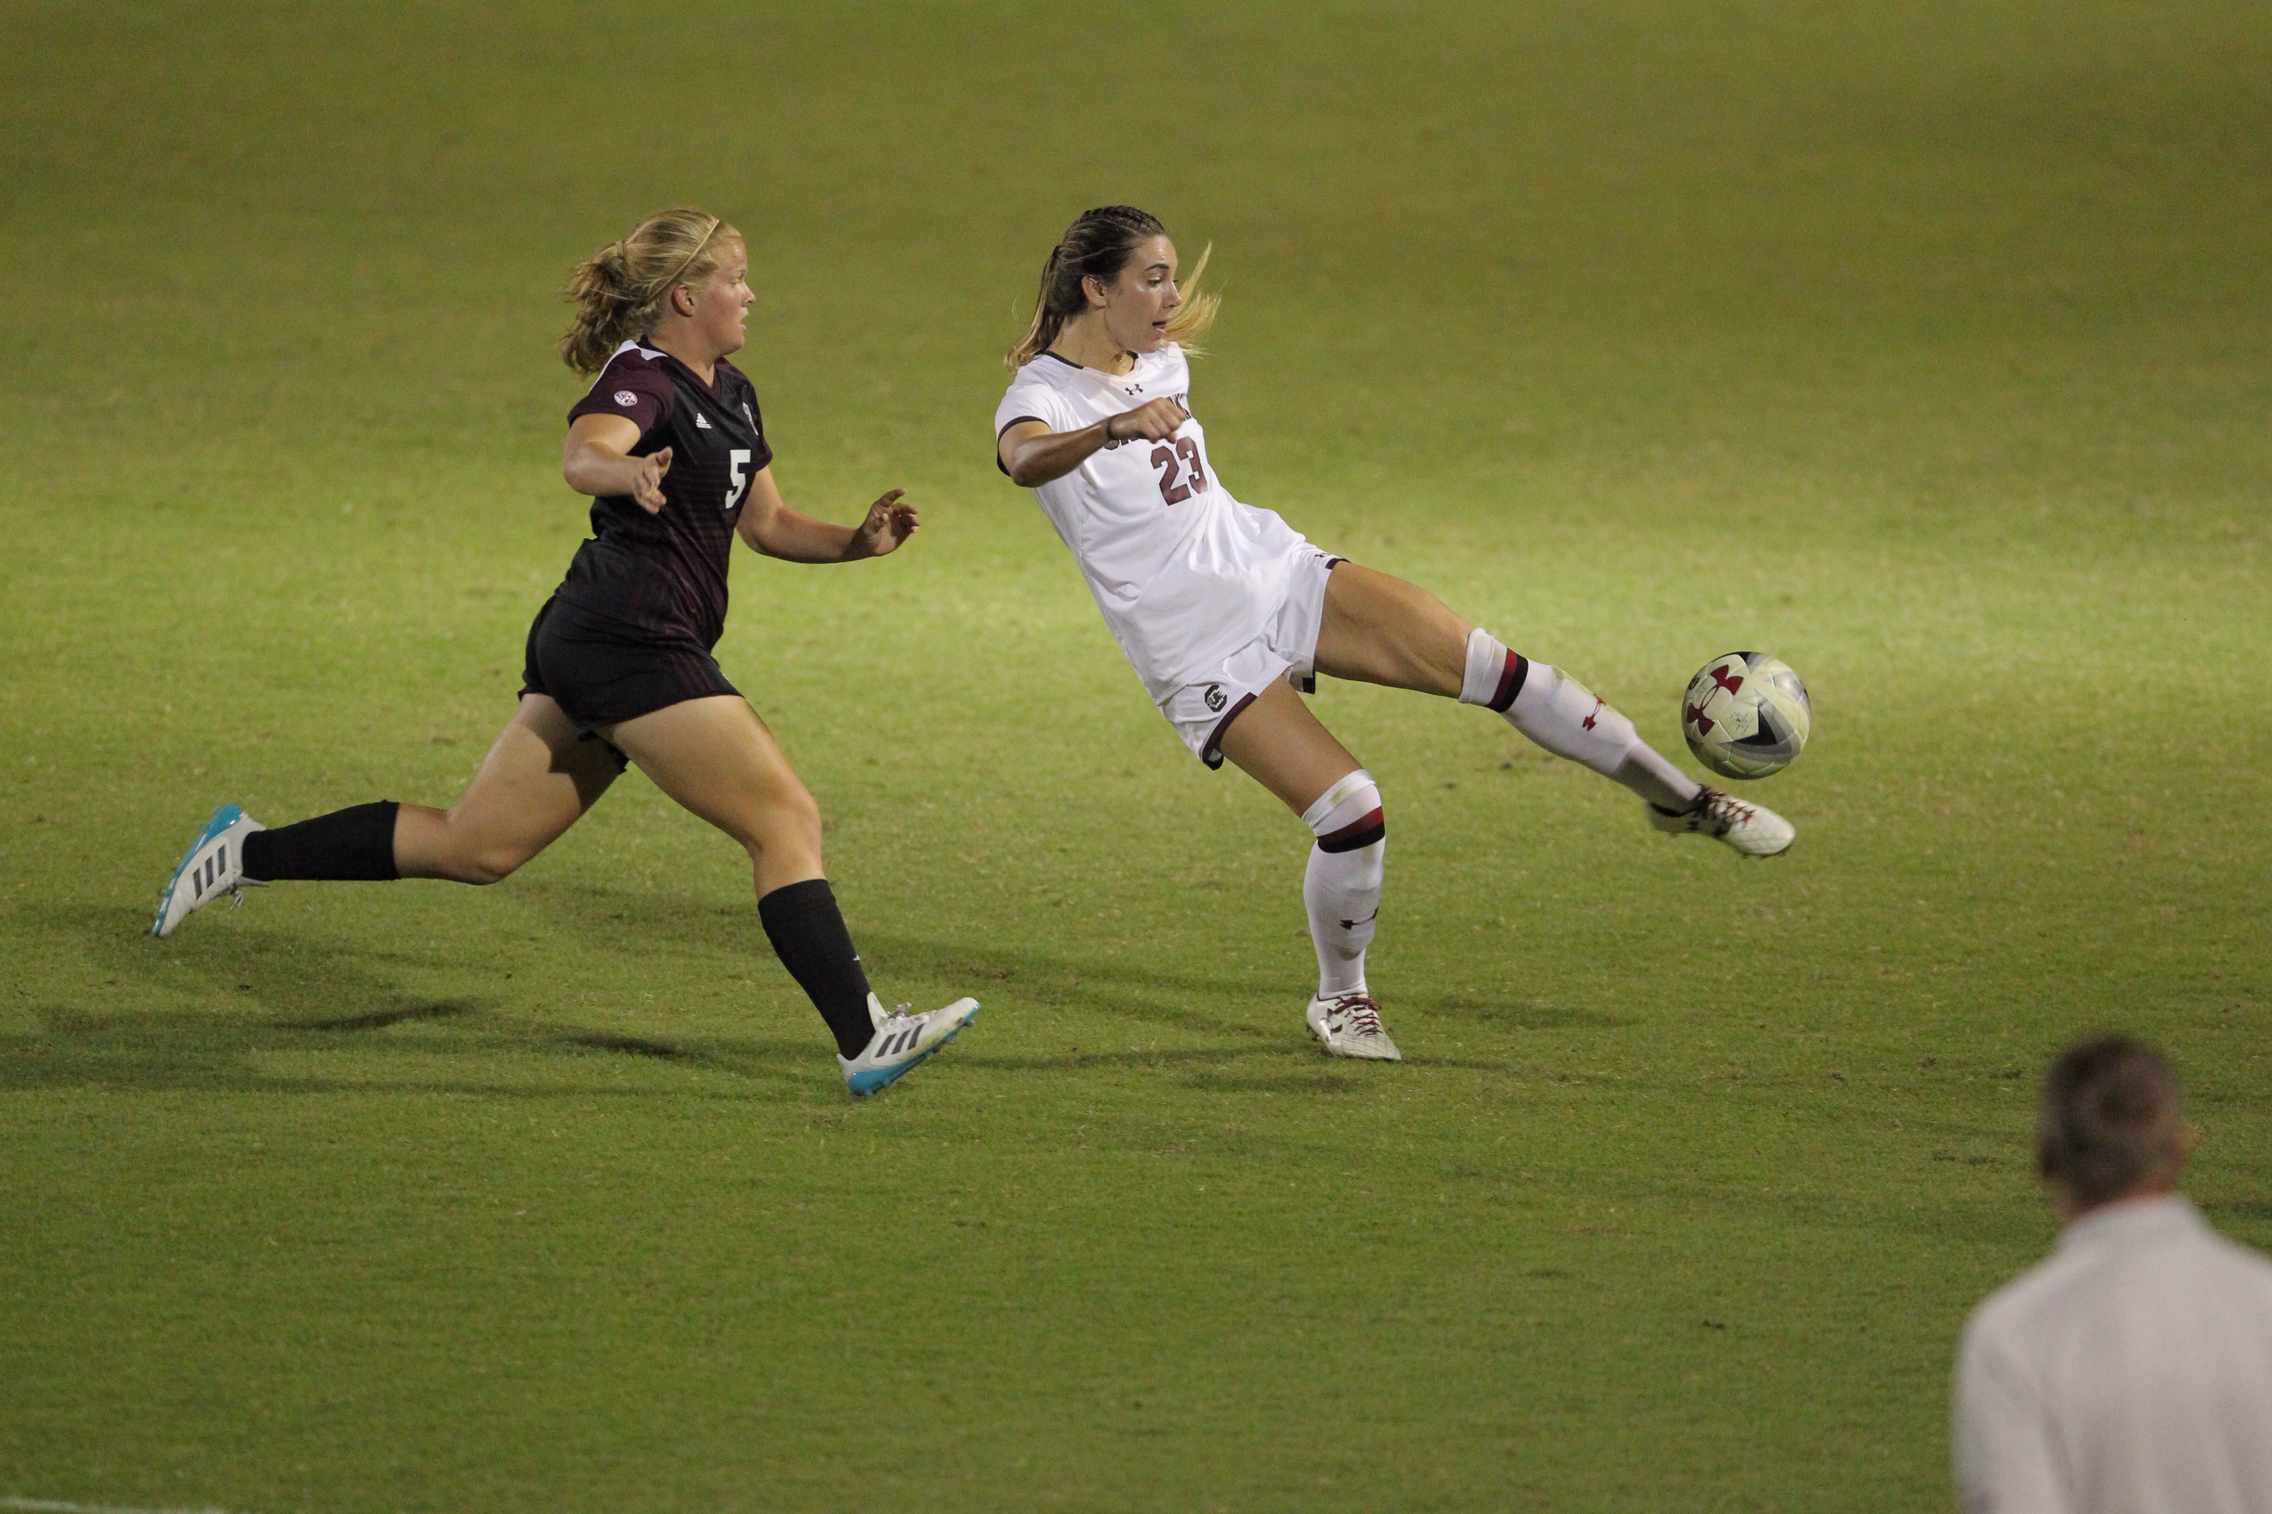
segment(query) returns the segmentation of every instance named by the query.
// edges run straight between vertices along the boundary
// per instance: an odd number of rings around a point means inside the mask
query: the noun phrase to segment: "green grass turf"
[[[2267,778],[2272,26],[2261,5],[1616,3],[1526,6],[0,6],[0,262],[8,270],[0,692],[0,1496],[259,1510],[1876,1509],[1945,1507],[1944,1379],[1962,1314],[2051,1238],[2022,1157],[2035,1075],[2064,1038],[2106,1024],[2148,1032],[2180,1059],[2203,1135],[2193,1190],[2229,1233],[2272,1244]],[[1784,654],[1816,693],[1816,746],[1760,793],[1799,824],[1797,851],[1766,866],[1645,832],[1629,799],[1470,711],[1339,685],[1316,705],[1385,784],[1392,886],[1372,967],[1407,1064],[1329,1066],[1302,1041],[1301,828],[1240,777],[1201,771],[1147,707],[1037,512],[991,471],[986,424],[1043,250],[1073,211],[1109,199],[1152,205],[1217,268],[1227,305],[1196,397],[1226,483],[1336,549],[1408,577],[1615,698],[1669,751],[1682,679],[1731,645]],[[943,1059],[873,1104],[845,1099],[818,1023],[762,944],[737,851],[630,776],[572,835],[501,888],[282,886],[148,941],[147,901],[210,804],[234,798],[271,823],[379,795],[446,803],[510,707],[524,626],[582,531],[554,462],[571,380],[548,356],[564,268],[649,208],[705,202],[748,231],[760,294],[749,352],[791,500],[843,519],[884,486],[911,488],[927,528],[900,558],[836,571],[741,560],[723,655],[824,802],[837,881],[880,987],[918,1003],[972,990],[989,1008]]]

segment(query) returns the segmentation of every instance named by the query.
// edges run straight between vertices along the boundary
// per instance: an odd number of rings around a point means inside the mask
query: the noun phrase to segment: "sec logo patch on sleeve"
[[[638,396],[631,390],[617,390],[612,397],[617,405],[627,408],[635,407],[638,401]]]

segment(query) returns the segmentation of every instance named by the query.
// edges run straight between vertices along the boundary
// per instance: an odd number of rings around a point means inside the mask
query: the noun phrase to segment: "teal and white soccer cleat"
[[[247,817],[235,803],[220,805],[193,840],[161,896],[149,931],[154,937],[168,937],[186,916],[226,893],[241,903],[243,886],[266,886],[259,880],[244,879],[242,872],[242,842],[247,835],[267,828]]]
[[[940,1009],[918,1015],[906,1015],[909,1005],[900,1004],[888,1015],[871,992],[868,1003],[875,1034],[857,1058],[838,1058],[849,1092],[861,1097],[873,1095],[921,1063],[954,1039],[981,1009],[979,1001],[965,996]]]
[[[1378,1004],[1366,994],[1358,993],[1327,999],[1312,997],[1304,1016],[1309,1029],[1329,1056],[1366,1060],[1401,1061],[1401,1053],[1380,1023]]]
[[[1788,849],[1795,839],[1795,828],[1778,814],[1717,789],[1704,788],[1691,808],[1685,811],[1669,811],[1644,801],[1649,822],[1655,829],[1671,834],[1704,834],[1721,841],[1747,856],[1761,857],[1777,855]]]

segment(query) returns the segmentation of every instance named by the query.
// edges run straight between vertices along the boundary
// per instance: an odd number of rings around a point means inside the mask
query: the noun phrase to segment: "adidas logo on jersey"
[[[697,428],[704,429],[711,429],[710,424],[705,415],[696,411],[695,422]]]

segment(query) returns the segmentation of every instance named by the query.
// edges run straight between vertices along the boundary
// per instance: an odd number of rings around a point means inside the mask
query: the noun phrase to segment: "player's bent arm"
[[[577,492],[594,497],[628,495],[651,513],[660,511],[665,502],[660,483],[670,467],[671,449],[665,447],[645,457],[631,457],[628,450],[639,442],[640,429],[636,423],[622,416],[594,414],[578,417],[571,425],[564,447],[562,470],[566,482]]]
[[[848,527],[822,521],[787,507],[769,466],[754,474],[737,525],[737,533],[754,551],[786,561],[809,563],[841,562],[882,555],[896,549],[919,525],[916,507],[904,501],[902,490],[892,490],[873,503],[860,526]]]
[[[1098,451],[1138,439],[1157,441],[1170,438],[1189,416],[1174,399],[1161,398],[1083,429],[1054,433],[1040,420],[1021,420],[1005,428],[998,440],[998,455],[1005,472],[1018,487],[1035,487],[1069,474]]]

